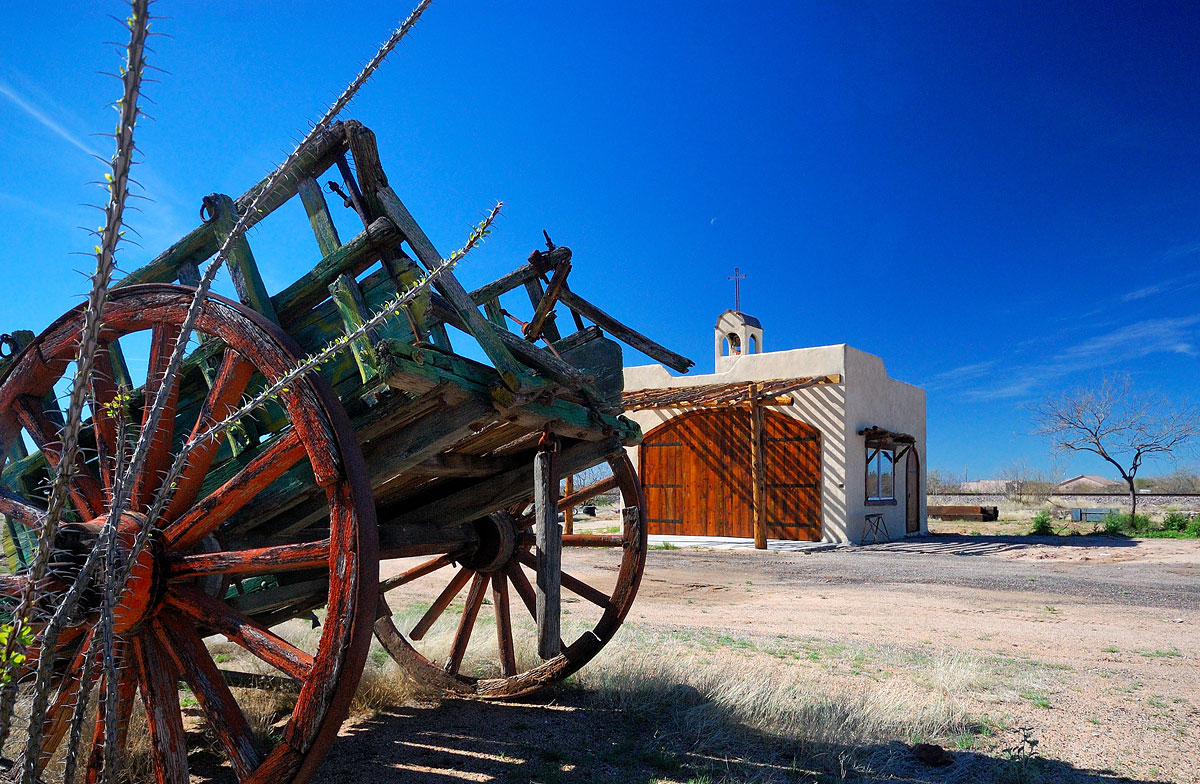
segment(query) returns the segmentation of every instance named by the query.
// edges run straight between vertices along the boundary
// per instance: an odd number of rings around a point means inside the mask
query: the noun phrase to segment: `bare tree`
[[[1177,467],[1170,473],[1159,476],[1151,477],[1146,480],[1139,480],[1139,485],[1144,481],[1147,488],[1152,492],[1168,494],[1189,494],[1200,493],[1200,473],[1193,469],[1185,467]]]
[[[1056,465],[1048,470],[1037,468],[1024,458],[1018,458],[1001,469],[998,477],[1005,481],[1005,493],[1011,500],[1029,503],[1045,503],[1053,493],[1062,477],[1062,470]]]
[[[946,470],[934,468],[928,471],[926,477],[927,493],[934,495],[953,492],[958,492],[961,488],[961,483],[957,476]]]
[[[1164,397],[1137,390],[1129,376],[1105,377],[1098,388],[1079,389],[1048,397],[1040,404],[1033,407],[1037,433],[1051,440],[1056,450],[1068,452],[1090,452],[1099,456],[1116,468],[1129,489],[1131,514],[1136,514],[1137,500],[1135,477],[1147,456],[1175,454],[1200,437],[1200,412],[1192,405],[1174,405]]]

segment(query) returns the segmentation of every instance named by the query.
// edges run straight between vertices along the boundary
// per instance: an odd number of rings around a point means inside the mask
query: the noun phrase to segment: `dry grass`
[[[806,667],[772,653],[748,652],[742,644],[698,651],[694,645],[674,641],[668,636],[627,635],[572,679],[575,686],[587,692],[598,705],[620,712],[625,718],[653,725],[660,745],[694,757],[730,763],[744,756],[748,743],[772,743],[799,768],[845,774],[852,770],[862,772],[886,764],[888,744],[949,740],[975,731],[977,726],[958,697],[963,691],[983,688],[989,677],[977,663],[951,654],[933,656],[914,667],[912,659],[892,650],[895,658],[907,660],[911,677],[859,678],[856,686],[832,686],[827,667]],[[744,774],[735,781],[772,780],[773,774]]]

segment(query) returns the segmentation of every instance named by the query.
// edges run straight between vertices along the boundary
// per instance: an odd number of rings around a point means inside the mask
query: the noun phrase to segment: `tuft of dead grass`
[[[855,687],[831,686],[824,669],[801,666],[774,656],[746,653],[742,647],[701,650],[665,639],[629,638],[624,637],[571,679],[600,705],[630,719],[653,725],[659,743],[702,758],[735,760],[751,737],[775,742],[782,753],[804,768],[861,773],[886,766],[901,743],[949,739],[975,732],[976,725],[959,696],[966,690],[985,689],[990,677],[978,662],[951,653],[922,657],[920,665],[909,662],[911,677],[861,678]]]

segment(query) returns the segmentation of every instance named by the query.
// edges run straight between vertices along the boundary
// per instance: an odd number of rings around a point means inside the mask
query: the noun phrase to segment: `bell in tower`
[[[739,357],[745,354],[755,354],[762,353],[762,328],[760,322],[754,317],[736,310],[730,309],[721,314],[715,326],[715,367],[717,372],[728,370]]]

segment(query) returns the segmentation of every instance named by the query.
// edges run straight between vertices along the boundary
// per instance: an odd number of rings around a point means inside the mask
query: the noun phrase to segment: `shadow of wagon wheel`
[[[717,723],[726,722],[718,740],[679,741],[690,736],[678,730],[679,709],[670,708],[660,715],[643,713],[637,718],[601,705],[597,693],[563,687],[534,700],[484,704],[478,701],[450,699],[439,704],[395,708],[369,718],[350,721],[314,779],[314,784],[357,781],[379,784],[432,784],[462,781],[561,784],[620,782],[633,784],[707,782],[770,784],[775,782],[896,781],[954,784],[961,782],[1101,784],[1144,784],[1113,772],[1081,769],[1064,762],[1036,757],[1001,759],[975,751],[951,751],[953,761],[945,767],[929,767],[913,759],[907,744],[886,742],[857,747],[832,743],[806,743],[802,748],[740,725],[687,686],[679,686],[681,702],[708,712],[717,710]],[[223,778],[193,780],[217,782]]]

